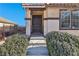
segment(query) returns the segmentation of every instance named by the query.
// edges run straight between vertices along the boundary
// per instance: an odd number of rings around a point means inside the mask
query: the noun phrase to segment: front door
[[[32,32],[30,33],[38,35],[39,33],[39,35],[43,33],[42,28],[42,16],[40,15],[33,15],[32,18]]]

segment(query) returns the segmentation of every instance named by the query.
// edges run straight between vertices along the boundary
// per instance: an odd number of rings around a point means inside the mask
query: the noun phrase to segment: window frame
[[[59,12],[59,29],[62,30],[79,30],[79,26],[78,28],[72,28],[72,12],[75,11],[79,10],[79,9],[72,10],[64,9],[60,9]],[[70,27],[63,27],[61,26],[62,24],[61,16],[62,18],[61,14],[61,11],[69,11],[70,13],[70,20],[69,18],[70,22]]]
[[[73,28],[72,25],[73,24],[72,21],[73,20],[72,17],[73,14],[72,13],[75,11],[79,11],[79,9],[76,9],[71,11],[71,25],[72,29],[76,29],[74,30],[78,29],[79,31],[79,27],[75,28],[77,27]],[[76,18],[76,20],[75,18],[76,22],[79,20],[79,19]]]

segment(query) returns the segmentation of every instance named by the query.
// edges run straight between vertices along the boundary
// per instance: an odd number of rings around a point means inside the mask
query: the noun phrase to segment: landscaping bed
[[[56,32],[50,32],[46,35],[47,47],[48,47],[49,55],[54,56],[79,56],[79,38],[77,36],[66,33],[60,32],[54,31]]]
[[[27,35],[16,34],[14,35],[13,35],[7,38],[4,44],[0,45],[0,56],[22,56],[26,55],[27,51],[26,49],[28,45],[28,40],[26,36]]]

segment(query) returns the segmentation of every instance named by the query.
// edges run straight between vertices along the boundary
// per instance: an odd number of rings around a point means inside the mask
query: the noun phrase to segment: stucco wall
[[[59,29],[59,20],[48,20],[48,32],[53,31],[58,31]]]
[[[44,20],[44,34],[45,36],[48,32],[48,20]]]
[[[30,36],[31,29],[30,24],[31,26],[31,22],[32,21],[28,20],[26,22],[26,35],[29,35]]]
[[[73,35],[79,36],[79,30],[58,30],[61,32],[65,32],[69,33]]]
[[[46,18],[48,17],[48,13],[46,12],[48,12],[47,7],[44,11],[43,17]]]
[[[31,18],[31,12],[27,7],[26,12],[26,16],[24,17]]]
[[[79,30],[59,30],[59,20],[57,19],[50,19],[52,20],[48,19],[46,20],[44,20],[44,35],[51,31],[58,31],[63,32],[67,32],[74,35],[79,35]],[[71,8],[65,7],[67,8],[63,7],[64,8],[56,7],[49,7],[44,10],[43,18],[59,18],[59,11],[60,9],[64,9],[73,10],[75,8]],[[31,29],[30,25],[31,27],[31,20],[27,20],[26,29],[26,35],[30,35]],[[26,11],[27,11],[26,16],[27,18],[31,18],[32,16],[31,17],[31,12],[28,8]]]
[[[64,9],[71,10],[78,9],[76,8],[64,7],[48,7],[47,10],[47,17],[59,17],[59,13],[60,9]]]
[[[72,34],[72,35],[76,35],[79,36],[79,30],[59,30],[59,20],[48,20],[48,23],[46,23],[48,26],[45,29],[47,29],[47,32],[45,31],[45,34],[52,31],[66,32]],[[48,29],[47,28],[48,28]]]
[[[49,32],[54,31],[67,32],[71,34],[79,36],[79,30],[59,30],[59,20],[51,19],[52,20],[48,19],[47,25],[49,26],[47,26],[48,30],[47,31]],[[47,10],[48,17],[47,15],[48,18],[53,17],[51,18],[56,17],[60,18],[59,17],[59,10],[64,8],[54,8],[56,7],[52,8],[49,7]],[[73,10],[75,8],[66,8],[69,10]],[[66,9],[65,7],[64,9]]]
[[[48,6],[47,11],[48,16],[46,17],[59,17],[59,8],[54,8],[56,7],[53,8],[49,7]]]

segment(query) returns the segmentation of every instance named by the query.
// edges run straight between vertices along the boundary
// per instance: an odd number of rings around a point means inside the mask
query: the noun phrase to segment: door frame
[[[32,33],[32,29],[33,27],[32,26],[33,16],[42,16],[42,33],[40,33],[44,35],[44,26],[43,15],[32,15],[31,24],[31,35]]]

